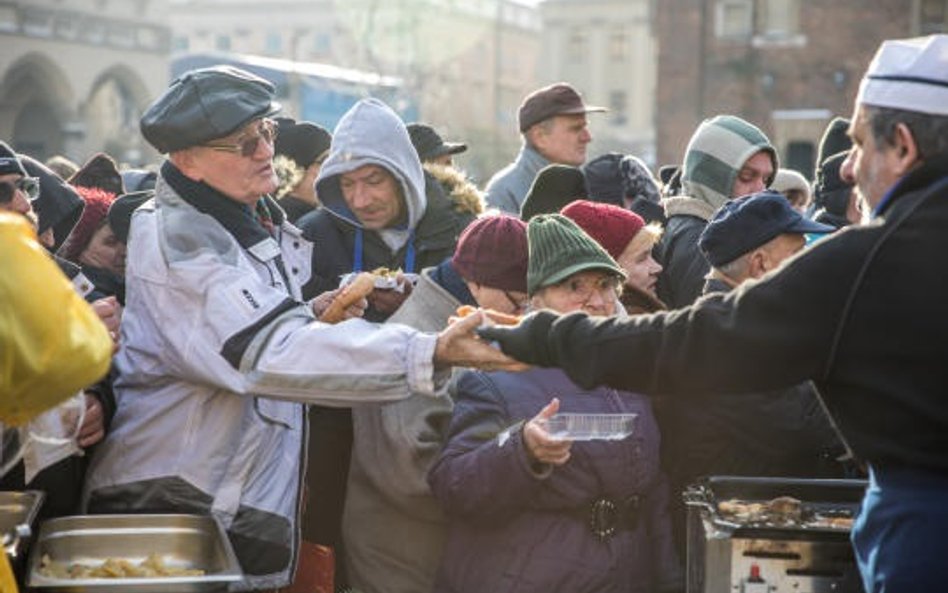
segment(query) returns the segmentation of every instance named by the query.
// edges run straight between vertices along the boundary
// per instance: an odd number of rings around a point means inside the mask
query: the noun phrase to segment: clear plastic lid
[[[576,440],[577,441],[602,440],[620,440],[626,438],[634,433],[637,413],[595,414],[561,413],[555,415],[542,423],[553,438]]]

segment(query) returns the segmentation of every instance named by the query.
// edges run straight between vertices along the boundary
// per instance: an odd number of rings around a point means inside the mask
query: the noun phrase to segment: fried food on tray
[[[160,554],[153,553],[147,556],[142,562],[138,563],[122,558],[108,558],[101,564],[97,565],[78,563],[67,564],[60,562],[54,561],[47,555],[42,555],[39,574],[48,578],[78,580],[91,579],[146,578],[200,576],[205,574],[205,570],[176,567],[167,565]]]

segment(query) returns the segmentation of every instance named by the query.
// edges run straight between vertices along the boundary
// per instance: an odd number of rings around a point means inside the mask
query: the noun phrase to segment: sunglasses
[[[243,157],[251,157],[256,153],[259,147],[259,143],[263,141],[272,146],[277,134],[277,127],[274,121],[267,119],[260,121],[256,128],[256,133],[248,136],[244,135],[240,137],[233,143],[217,142],[204,144],[203,146],[214,150],[239,154]]]
[[[40,188],[39,179],[35,177],[22,177],[12,182],[0,182],[0,204],[6,204],[12,202],[16,191],[23,191],[31,202],[39,196]]]

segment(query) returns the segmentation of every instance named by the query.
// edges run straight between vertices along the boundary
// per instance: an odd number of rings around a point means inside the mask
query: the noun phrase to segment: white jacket
[[[306,418],[303,403],[346,406],[362,401],[401,400],[413,392],[436,393],[432,361],[436,337],[396,325],[377,326],[357,319],[331,326],[315,321],[309,305],[300,302],[300,286],[308,277],[312,247],[291,224],[275,219],[277,240],[270,237],[243,248],[232,226],[228,231],[219,215],[200,210],[193,199],[184,200],[163,177],[172,173],[166,163],[156,188],[156,198],[134,213],[128,248],[127,299],[122,326],[122,348],[114,360],[121,375],[115,385],[117,408],[109,435],[96,451],[88,473],[84,498],[90,512],[173,512],[212,513],[224,523],[247,578],[237,589],[278,587],[288,583],[296,562],[301,475],[305,467]]]

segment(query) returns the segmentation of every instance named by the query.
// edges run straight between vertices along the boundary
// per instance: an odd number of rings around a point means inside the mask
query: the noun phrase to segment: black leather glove
[[[496,342],[505,354],[517,360],[531,365],[542,366],[554,366],[555,362],[548,342],[548,338],[553,322],[559,317],[554,313],[547,311],[538,311],[526,315],[516,326],[508,326],[496,325],[477,330],[478,335],[484,340]]]

